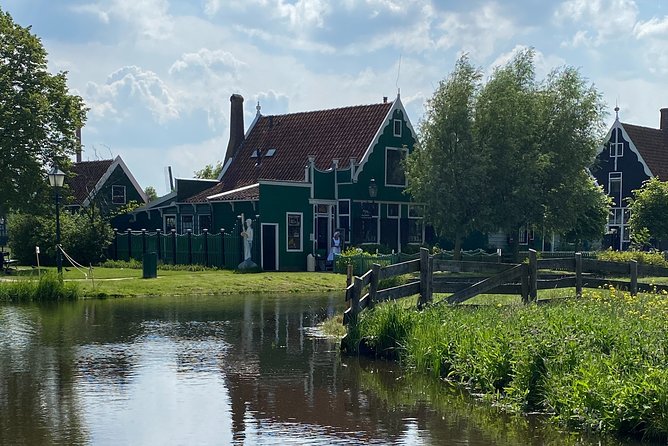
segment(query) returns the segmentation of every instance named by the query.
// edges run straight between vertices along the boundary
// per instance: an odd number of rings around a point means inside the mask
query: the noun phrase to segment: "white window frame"
[[[168,234],[172,232],[171,231],[167,231],[167,227],[166,222],[167,218],[172,217],[174,220],[174,227],[173,229],[177,230],[177,225],[176,214],[164,214],[163,217],[163,230],[164,234]]]
[[[402,126],[403,124],[401,119],[393,119],[393,136],[397,137],[401,137],[402,135]],[[398,131],[397,133],[397,129],[398,127]]]
[[[615,199],[613,206],[618,207],[624,207],[622,202],[623,198],[623,177],[622,172],[609,172],[608,177],[608,195],[614,199]],[[619,197],[615,197],[611,196],[611,185],[614,179],[615,183],[618,179],[619,183]],[[617,203],[617,198],[620,200]]]
[[[386,215],[388,219],[399,219],[400,217],[400,204],[396,203],[388,203],[386,206]],[[389,208],[390,210],[390,206],[396,206],[397,211],[396,215],[390,215]]]
[[[113,185],[111,186],[112,204],[117,204],[121,205],[127,203],[126,188],[125,186],[121,185]],[[115,192],[116,188],[122,188],[122,192],[123,200],[122,202],[118,202],[115,200],[116,194]]]
[[[286,252],[303,252],[304,239],[303,235],[304,231],[304,220],[302,212],[286,212],[286,240],[285,238],[286,244]],[[300,244],[299,249],[290,249],[288,241],[290,236],[289,233],[289,217],[297,214],[300,218],[299,237],[299,242]]]
[[[388,155],[389,151],[398,151],[406,153],[402,158],[406,159],[405,158],[408,154],[408,148],[403,148],[391,147],[389,146],[385,148],[385,156],[384,183],[385,187],[396,187],[401,188],[407,186],[407,177],[404,171],[404,184],[388,184]]]
[[[424,211],[424,205],[419,205],[409,204],[408,206],[407,215],[409,220],[422,220],[421,229],[421,242],[415,242],[409,241],[408,244],[415,245],[420,245],[424,243],[425,237]],[[411,208],[421,208],[422,210],[420,216],[411,216]],[[410,232],[409,235],[410,238]],[[409,229],[410,231],[410,226]]]

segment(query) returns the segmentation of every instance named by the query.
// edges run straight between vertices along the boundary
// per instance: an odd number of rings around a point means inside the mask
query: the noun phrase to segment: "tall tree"
[[[194,172],[195,178],[204,179],[217,179],[221,172],[223,167],[222,162],[219,161],[215,166],[212,164],[208,164],[200,170]]]
[[[600,188],[591,188],[589,177],[583,173],[593,160],[603,133],[603,106],[600,95],[592,85],[588,85],[576,69],[568,67],[553,71],[544,82],[535,81],[534,50],[526,50],[519,53],[506,65],[496,70],[481,91],[476,108],[476,127],[481,150],[491,153],[492,161],[489,174],[493,220],[496,226],[511,234],[517,234],[519,229],[526,225],[562,234],[572,231],[592,217],[597,222],[607,211],[607,203]],[[582,194],[588,194],[588,206],[572,206],[581,199]]]
[[[156,189],[152,186],[147,186],[144,191],[147,196],[149,202],[151,202],[157,199],[158,195]]]
[[[602,236],[609,203],[602,190],[593,184],[585,170],[593,160],[603,133],[603,106],[598,92],[581,77],[577,70],[569,67],[554,71],[542,82],[536,81],[533,49],[520,52],[506,64],[496,69],[485,83],[481,82],[480,70],[473,68],[465,56],[458,61],[451,76],[441,83],[427,104],[425,119],[421,124],[419,141],[407,161],[407,169],[410,180],[408,188],[416,200],[426,203],[426,216],[440,234],[453,239],[458,255],[462,238],[474,230],[500,229],[513,237],[512,249],[517,250],[517,236],[520,228],[527,226],[547,232],[570,235],[574,240]]]
[[[455,258],[460,258],[462,240],[473,231],[487,229],[489,221],[487,197],[485,193],[487,181],[486,173],[489,159],[486,152],[479,150],[476,144],[474,132],[475,97],[481,81],[481,72],[472,66],[467,56],[462,56],[458,61],[452,74],[445,80],[441,81],[432,98],[428,100],[424,119],[420,126],[419,138],[414,150],[407,159],[406,167],[409,179],[408,190],[416,200],[426,204],[425,216],[439,234],[454,241]]]
[[[46,171],[54,164],[65,170],[69,164],[69,156],[73,154],[77,145],[76,129],[82,126],[85,120],[85,111],[82,98],[68,93],[66,73],[62,72],[52,75],[47,70],[47,55],[39,38],[30,33],[30,27],[25,28],[17,25],[9,14],[0,10],[0,191],[0,215],[5,214],[10,210],[39,210],[44,204],[49,185],[46,180]]]
[[[644,182],[641,188],[633,191],[633,197],[629,202],[630,216],[629,224],[632,234],[639,235],[644,234],[651,240],[644,240],[644,242],[668,240],[668,219],[665,218],[668,214],[668,182],[661,181],[656,177]]]

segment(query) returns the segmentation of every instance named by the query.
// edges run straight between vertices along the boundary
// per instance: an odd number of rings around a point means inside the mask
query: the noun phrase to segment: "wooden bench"
[[[9,258],[9,253],[4,252],[0,252],[0,264],[5,273],[9,273],[9,270],[12,265],[16,265],[18,262],[18,260],[12,259]]]

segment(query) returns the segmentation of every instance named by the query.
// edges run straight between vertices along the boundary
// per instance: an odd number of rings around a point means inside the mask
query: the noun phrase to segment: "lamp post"
[[[372,199],[372,203],[374,201],[377,195],[378,189],[378,187],[376,183],[374,178],[373,177],[370,181],[368,188],[369,197]]]
[[[60,229],[59,206],[60,196],[59,191],[64,183],[65,174],[54,165],[52,169],[48,174],[50,185],[54,188],[55,192],[56,216],[56,258],[58,274],[62,276],[62,257],[60,247]]]

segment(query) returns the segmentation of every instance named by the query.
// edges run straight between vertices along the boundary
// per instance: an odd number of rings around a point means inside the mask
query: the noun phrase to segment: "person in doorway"
[[[340,254],[341,252],[341,242],[340,235],[339,231],[337,231],[333,234],[332,243],[327,259],[328,262],[332,262],[334,259],[334,255],[336,254]]]

